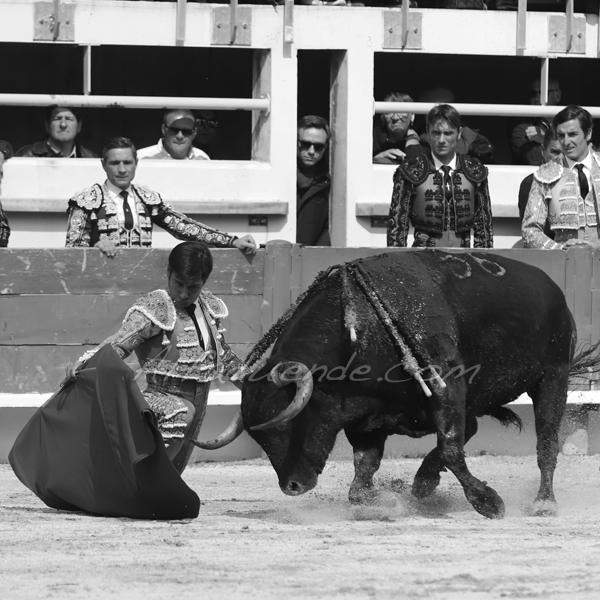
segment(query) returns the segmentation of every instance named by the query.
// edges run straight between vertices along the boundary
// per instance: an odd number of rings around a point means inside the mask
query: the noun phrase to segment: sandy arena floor
[[[412,459],[383,461],[377,480],[381,492],[379,506],[357,508],[349,505],[346,498],[353,471],[350,461],[329,462],[316,489],[303,497],[291,498],[280,493],[274,471],[266,460],[231,463],[199,463],[186,470],[185,478],[204,501],[198,520],[162,522],[94,517],[49,509],[17,481],[8,465],[0,465],[0,596],[3,600],[36,599],[192,599],[199,600],[250,598],[273,599],[308,598],[423,598],[469,600],[495,598],[600,599],[600,456],[560,456],[555,485],[560,514],[554,518],[528,517],[528,507],[539,485],[535,457],[516,458],[485,456],[468,459],[473,473],[497,489],[507,505],[505,520],[487,521],[470,507],[453,475],[445,474],[435,496],[420,504],[410,496],[410,484],[420,461]]]

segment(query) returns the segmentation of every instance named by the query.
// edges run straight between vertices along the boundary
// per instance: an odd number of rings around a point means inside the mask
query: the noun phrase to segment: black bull
[[[354,452],[355,475],[349,494],[351,502],[368,499],[388,435],[403,434],[415,437],[437,433],[437,446],[425,458],[414,479],[412,493],[421,499],[434,491],[440,480],[440,472],[448,469],[458,478],[472,507],[487,517],[502,517],[505,504],[495,491],[470,473],[465,461],[464,444],[477,432],[477,418],[488,414],[504,423],[520,424],[520,418],[504,406],[526,391],[533,400],[541,485],[533,507],[537,514],[551,514],[557,511],[552,482],[558,455],[558,431],[566,403],[569,377],[574,368],[575,324],[560,288],[540,269],[496,255],[477,253],[450,254],[432,250],[386,254],[341,265],[321,274],[296,307],[274,327],[275,344],[266,363],[243,382],[242,411],[244,426],[265,451],[277,473],[282,491],[293,496],[314,488],[340,430],[344,430]],[[260,342],[250,356],[255,362],[268,344]]]

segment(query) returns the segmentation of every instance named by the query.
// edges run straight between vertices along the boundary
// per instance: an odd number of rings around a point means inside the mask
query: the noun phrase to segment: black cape
[[[10,463],[19,480],[51,508],[73,511],[82,511],[105,516],[150,519],[175,519],[196,518],[201,504],[197,494],[186,485],[168,458],[154,415],[134,380],[134,373],[108,344],[98,351],[90,360],[75,382],[65,386],[36,412],[18,436],[9,455]]]

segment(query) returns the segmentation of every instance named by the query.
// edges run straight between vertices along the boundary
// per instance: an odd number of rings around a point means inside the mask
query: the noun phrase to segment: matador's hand
[[[237,248],[243,252],[247,254],[255,254],[257,250],[258,246],[253,237],[249,234],[244,236],[233,241],[232,246]]]
[[[115,244],[111,241],[107,239],[101,239],[96,243],[94,247],[100,249],[107,257],[112,258],[117,254],[117,248]]]

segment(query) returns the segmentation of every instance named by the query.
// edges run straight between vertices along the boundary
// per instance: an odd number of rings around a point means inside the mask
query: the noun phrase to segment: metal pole
[[[83,81],[83,91],[84,95],[90,95],[92,86],[91,77],[91,61],[92,47],[88,45],[84,47]]]
[[[569,53],[571,49],[572,45],[573,38],[574,12],[574,0],[567,0],[566,3],[566,52]]]
[[[238,0],[230,0],[230,33],[231,37],[230,42],[232,45],[235,41],[237,30],[237,16]]]
[[[516,45],[518,50],[526,50],[526,37],[527,33],[526,29],[527,11],[527,0],[518,0],[517,27],[517,41]]]
[[[540,80],[540,104],[544,106],[548,105],[549,76],[549,58],[545,56],[542,61]]]
[[[53,27],[52,31],[53,37],[53,41],[57,40],[59,36],[60,22],[60,0],[53,0]]]
[[[564,106],[507,105],[509,104],[466,104],[452,103],[461,115],[479,115],[499,117],[525,116],[548,117],[554,117]],[[374,103],[375,114],[397,112],[415,114],[426,114],[438,103],[383,102],[379,101]],[[594,118],[600,118],[600,106],[593,107],[585,106]]]
[[[177,0],[176,19],[176,46],[183,46],[185,41],[186,29],[187,4],[187,0]]]
[[[182,108],[194,110],[208,109],[217,110],[242,110],[268,112],[270,108],[270,98],[185,98],[120,96],[64,95],[42,94],[0,94],[0,105],[17,106],[46,106],[53,105],[79,107],[107,107],[157,109],[176,108]]]
[[[401,47],[405,48],[408,42],[408,38],[409,30],[408,32],[409,24],[409,10],[410,0],[402,0],[402,40]]]

